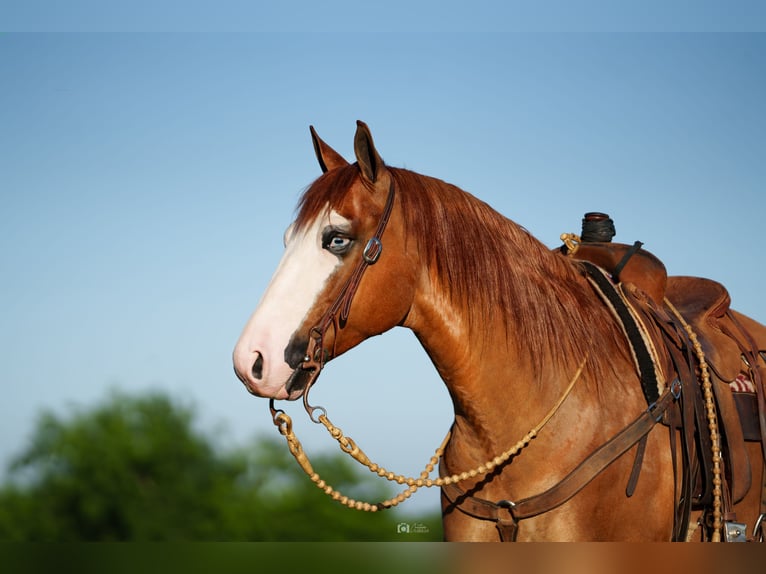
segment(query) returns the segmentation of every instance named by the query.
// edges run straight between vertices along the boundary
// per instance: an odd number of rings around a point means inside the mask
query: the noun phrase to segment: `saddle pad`
[[[735,393],[754,393],[756,392],[754,383],[748,379],[746,375],[740,373],[730,384],[729,382],[730,390]]]

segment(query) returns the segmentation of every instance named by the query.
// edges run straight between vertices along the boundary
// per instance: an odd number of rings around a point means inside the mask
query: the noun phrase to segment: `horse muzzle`
[[[300,397],[309,379],[300,373],[301,369],[295,369],[281,361],[270,361],[267,355],[259,351],[249,351],[236,347],[233,356],[233,363],[235,374],[244,385],[248,392],[255,396],[266,398],[295,400]]]

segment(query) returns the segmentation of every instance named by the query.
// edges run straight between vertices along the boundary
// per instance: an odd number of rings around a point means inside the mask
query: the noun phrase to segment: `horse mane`
[[[614,329],[611,335],[618,340],[622,335],[612,321],[599,321],[605,314],[605,308],[579,276],[579,269],[568,260],[555,254],[526,230],[469,193],[442,180],[399,168],[387,167],[395,183],[407,232],[416,243],[418,251],[450,298],[469,311],[469,324],[474,332],[490,333],[483,327],[489,317],[497,317],[499,310],[507,315],[506,330],[512,327],[514,332],[505,334],[524,348],[540,369],[546,360],[560,366],[579,363],[585,355],[600,355],[598,337],[589,336],[594,320],[601,322],[600,328]],[[306,189],[299,203],[296,226],[299,230],[328,207],[337,208],[359,174],[356,163],[323,174]]]

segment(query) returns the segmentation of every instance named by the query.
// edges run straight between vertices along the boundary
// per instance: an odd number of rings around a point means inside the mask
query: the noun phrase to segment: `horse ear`
[[[322,172],[325,173],[336,168],[348,165],[348,162],[337,152],[325,143],[317,134],[313,126],[310,126],[310,130],[315,153]]]
[[[363,176],[372,183],[375,183],[385,165],[382,159],[375,148],[371,133],[367,125],[363,122],[358,120],[354,143],[354,148],[357,161]]]

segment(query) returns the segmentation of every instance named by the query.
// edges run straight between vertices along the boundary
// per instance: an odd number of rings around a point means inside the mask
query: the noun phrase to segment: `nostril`
[[[293,369],[298,369],[305,360],[308,343],[307,339],[299,339],[291,342],[285,350],[285,362]]]
[[[261,354],[257,353],[256,359],[252,367],[251,372],[253,377],[258,380],[261,380],[263,375],[263,358]]]

